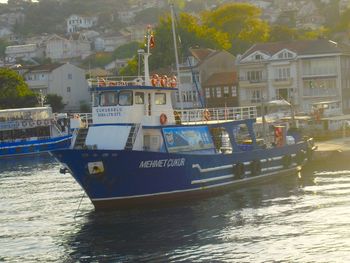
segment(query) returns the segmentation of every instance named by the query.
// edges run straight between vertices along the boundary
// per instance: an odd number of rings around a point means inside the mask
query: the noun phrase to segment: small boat
[[[68,119],[66,115],[62,116],[62,114],[54,116],[51,107],[45,106],[44,107],[22,108],[0,110],[0,158],[5,157],[20,156],[18,155],[48,154],[49,151],[60,148],[68,148],[71,142],[72,135],[70,134],[67,123]]]
[[[113,209],[144,206],[191,199],[218,193],[231,187],[270,179],[279,176],[295,174],[311,158],[313,151],[312,139],[286,142],[286,128],[280,125],[274,128],[275,139],[273,143],[268,143],[256,136],[254,130],[257,114],[256,107],[240,107],[236,108],[173,110],[171,94],[177,90],[176,78],[155,75],[150,77],[147,64],[149,52],[144,52],[145,76],[120,79],[89,79],[93,102],[91,123],[75,130],[70,148],[51,151],[52,155],[63,164],[62,173],[69,172],[84,190],[96,209]]]

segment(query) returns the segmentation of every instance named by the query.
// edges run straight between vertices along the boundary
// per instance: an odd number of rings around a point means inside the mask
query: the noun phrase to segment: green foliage
[[[333,32],[346,32],[350,30],[350,9],[346,9],[341,15],[339,19],[338,18],[337,23],[335,23],[333,28],[332,29]]]
[[[252,45],[257,42],[266,42],[269,38],[269,25],[260,18],[261,10],[253,5],[242,3],[233,3],[222,5],[215,10],[210,12],[205,12],[202,16],[204,25],[215,29],[220,32],[228,34],[229,40],[233,44],[230,50],[233,54],[242,53]]]
[[[0,55],[1,57],[5,55],[5,51],[6,47],[10,44],[4,39],[0,39]]]
[[[276,26],[272,26],[270,34],[270,40],[271,42],[284,41],[290,41],[298,39],[298,34],[296,29],[281,25],[274,25]]]
[[[116,59],[121,59],[130,58],[134,56],[137,52],[137,50],[141,48],[141,43],[137,42],[134,41],[121,46],[116,49],[115,50],[113,53],[113,58]]]
[[[152,7],[154,8],[148,8],[141,11],[137,13],[134,19],[134,21],[137,21],[138,23],[149,24],[154,24],[158,22],[161,16],[164,12],[164,10],[158,8]]]
[[[80,112],[84,113],[88,113],[91,112],[91,107],[85,102],[80,102]]]
[[[27,107],[31,106],[35,106],[35,103],[32,104],[34,96],[33,92],[29,89],[27,84],[25,83],[23,79],[17,72],[10,69],[4,68],[0,68],[0,108],[4,109],[11,108],[17,108],[26,106]]]
[[[197,18],[186,13],[181,13],[177,21],[176,29],[177,33],[180,37],[177,44],[180,58],[187,56],[189,48],[197,46],[201,47],[217,49],[228,49],[231,47],[228,36],[225,32],[220,32],[212,28],[200,24],[200,22]],[[161,18],[159,25],[155,29],[155,48],[151,50],[152,54],[150,58],[150,65],[151,69],[156,69],[162,67],[168,66],[175,62],[173,38],[171,24],[171,19],[169,15],[167,15]]]
[[[103,52],[99,52],[90,56],[83,61],[83,65],[86,67],[92,68],[99,67],[104,67],[104,66],[112,61],[113,61],[113,54],[111,53]]]
[[[138,61],[136,55],[133,59],[129,60],[127,66],[123,68],[119,71],[119,74],[122,76],[137,76],[138,74]]]
[[[64,109],[65,105],[62,101],[62,97],[56,94],[48,94],[45,99],[45,104],[49,104],[51,107],[53,112],[60,112]]]

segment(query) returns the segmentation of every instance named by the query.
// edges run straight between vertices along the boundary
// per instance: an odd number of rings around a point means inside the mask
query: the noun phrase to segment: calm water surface
[[[0,262],[350,262],[350,164],[338,164],[334,166],[310,167],[297,176],[276,180],[272,183],[253,186],[232,191],[226,194],[201,201],[188,201],[188,203],[165,208],[139,209],[115,212],[94,212],[93,207],[73,179],[68,175],[59,174],[59,164],[48,158],[38,158],[19,161],[0,160]]]

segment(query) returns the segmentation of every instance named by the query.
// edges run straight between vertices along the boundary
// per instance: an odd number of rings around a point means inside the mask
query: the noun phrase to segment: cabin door
[[[152,114],[152,104],[151,95],[152,94],[148,93],[148,107],[147,112],[148,110],[148,116],[151,116]]]

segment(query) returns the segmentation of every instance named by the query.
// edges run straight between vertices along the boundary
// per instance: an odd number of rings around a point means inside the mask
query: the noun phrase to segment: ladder
[[[133,149],[133,146],[136,139],[136,137],[140,127],[140,124],[133,124],[131,127],[128,138],[126,142],[125,148],[123,149],[130,151]]]
[[[85,142],[88,132],[88,128],[80,128],[78,131],[78,132],[77,136],[75,140],[74,149],[84,149],[86,147]]]

